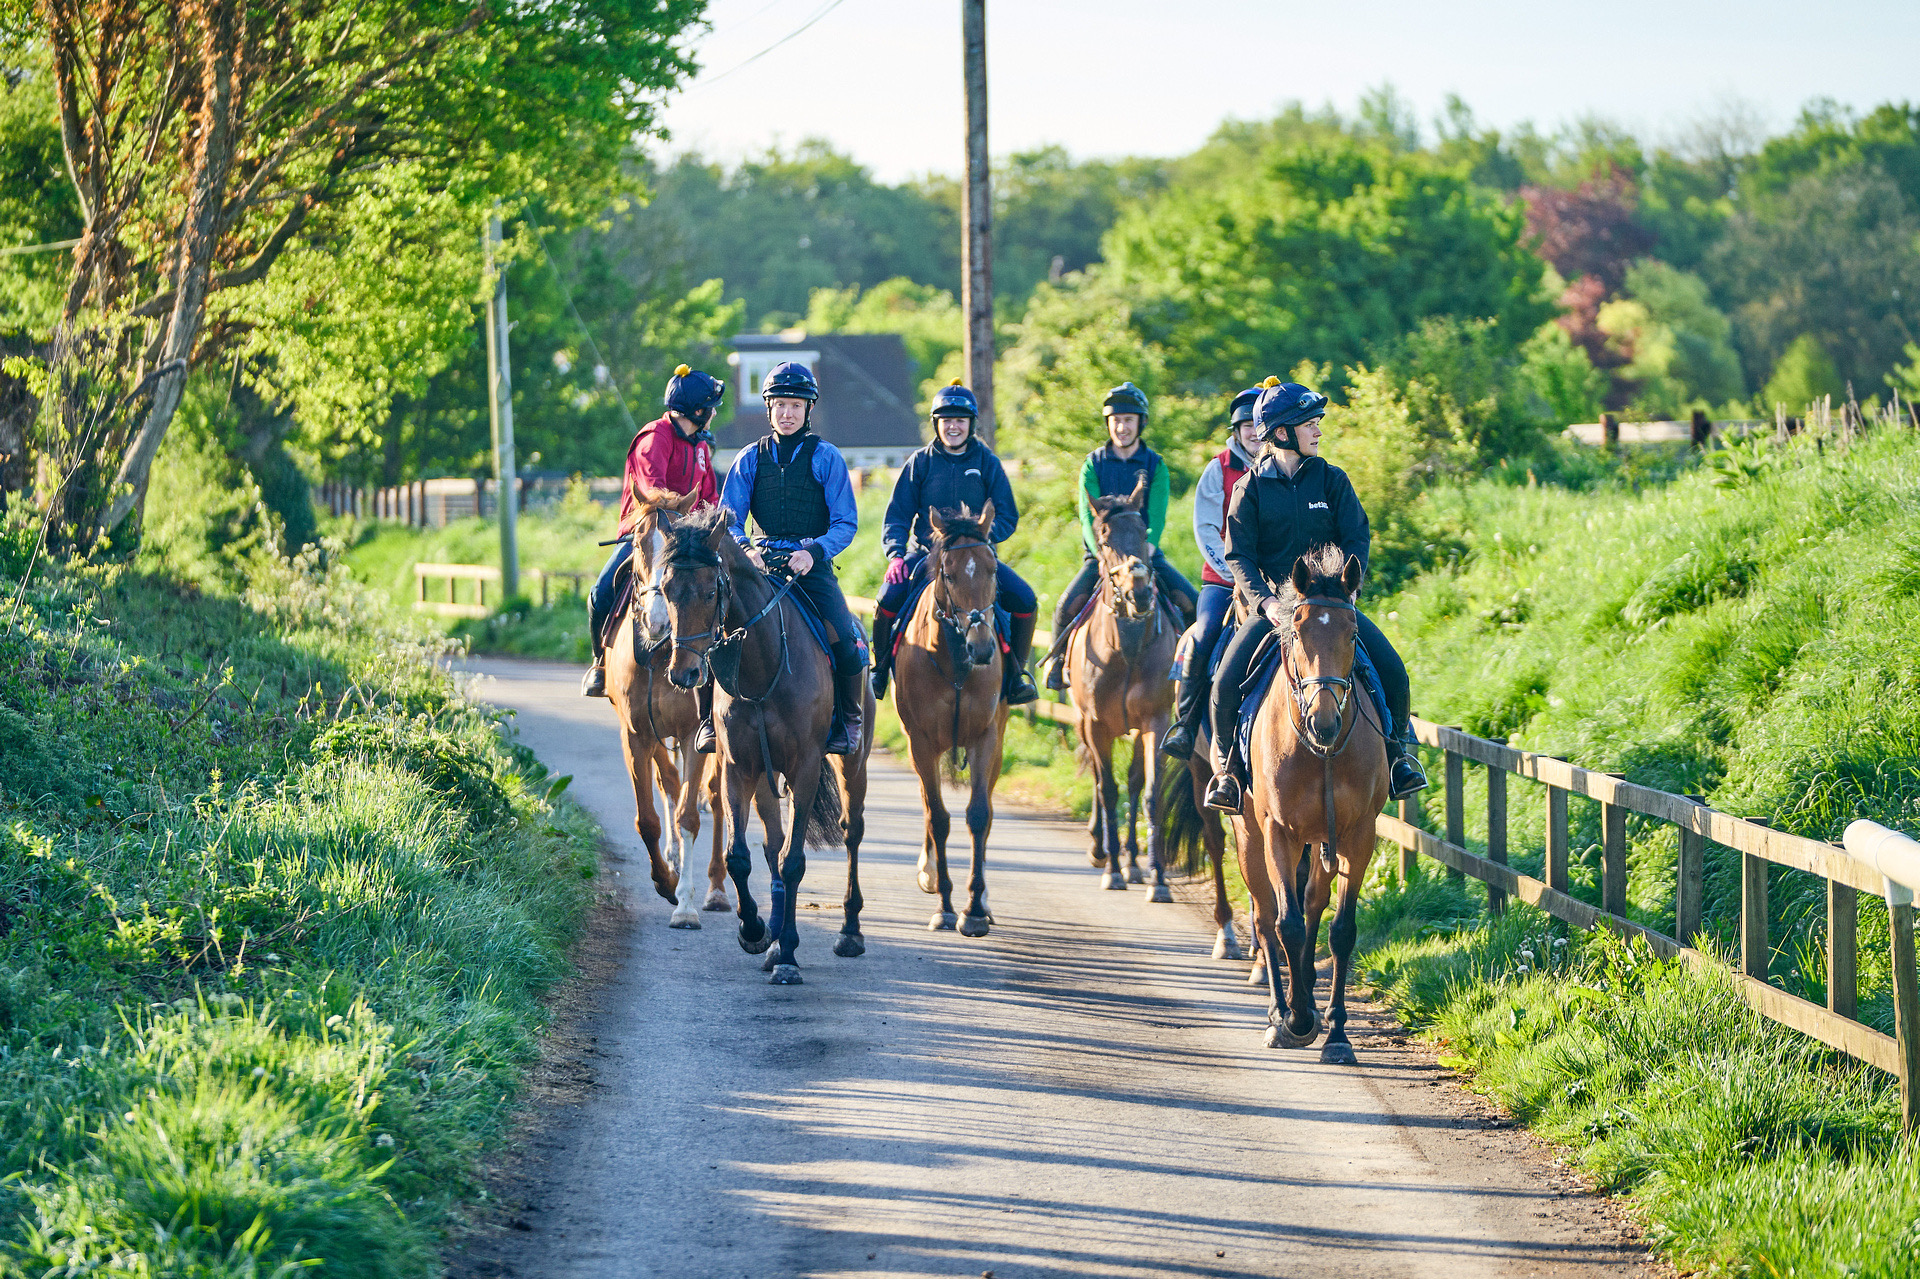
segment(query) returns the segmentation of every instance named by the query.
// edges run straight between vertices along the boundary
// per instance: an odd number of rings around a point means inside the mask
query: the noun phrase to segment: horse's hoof
[[[685,929],[698,930],[703,927],[698,913],[689,909],[684,912],[676,911],[670,920],[669,927],[677,929]]]
[[[760,955],[770,947],[773,941],[773,936],[770,930],[762,926],[757,935],[750,934],[743,925],[738,934],[739,943],[743,951],[751,955]]]
[[[702,907],[703,911],[714,912],[732,911],[732,904],[723,890],[715,889],[710,891]]]
[[[781,985],[798,985],[804,983],[797,966],[793,965],[782,964],[774,967],[768,984]]]
[[[1219,935],[1216,940],[1212,953],[1212,959],[1239,961],[1245,958],[1241,947],[1235,942],[1231,942],[1223,935]]]
[[[1106,890],[1115,891],[1125,891],[1127,887],[1127,880],[1117,870],[1110,872],[1103,876],[1104,881],[1103,886]]]
[[[962,936],[970,938],[976,938],[988,935],[990,928],[990,917],[969,915],[960,920],[959,931]]]
[[[1096,851],[1089,851],[1089,861],[1090,865],[1096,868],[1104,868],[1108,862],[1104,852]]]
[[[659,897],[671,903],[677,904],[677,883],[670,883],[655,879],[653,883]]]
[[[1342,1041],[1329,1041],[1323,1048],[1321,1059],[1323,1064],[1346,1066],[1357,1064],[1357,1058],[1349,1042]]]
[[[1127,875],[1127,882],[1131,884],[1142,884],[1146,882],[1145,872],[1138,866],[1130,866]]]
[[[958,916],[952,912],[937,912],[929,919],[928,929],[932,931],[950,931],[955,929],[958,923]]]
[[[849,958],[862,956],[866,950],[863,938],[860,934],[842,934],[836,942],[833,948],[833,952],[837,957]]]
[[[1292,1049],[1308,1047],[1318,1039],[1322,1028],[1322,1018],[1317,1009],[1310,1030],[1304,1035],[1294,1032],[1290,1026],[1290,1014],[1282,1016],[1281,1020],[1270,1027],[1270,1036],[1269,1047],[1275,1046]]]
[[[1280,1039],[1280,1027],[1270,1024],[1263,1037],[1263,1046],[1270,1049],[1282,1046]]]
[[[1150,903],[1165,904],[1171,904],[1175,900],[1169,885],[1163,884],[1156,884],[1148,899]]]
[[[918,886],[923,893],[930,895],[936,895],[938,891],[937,886],[930,874],[921,871],[917,877]]]
[[[765,958],[761,967],[761,971],[770,973],[774,971],[779,952],[775,949],[769,948]]]
[[[1251,986],[1264,987],[1268,984],[1268,974],[1264,962],[1256,961],[1251,967],[1246,983]]]

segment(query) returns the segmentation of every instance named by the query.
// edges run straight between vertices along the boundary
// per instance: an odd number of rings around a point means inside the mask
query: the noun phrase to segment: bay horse
[[[1131,495],[1102,497],[1090,501],[1101,579],[1087,620],[1069,637],[1066,655],[1071,700],[1079,715],[1077,730],[1083,751],[1094,772],[1095,793],[1089,825],[1091,864],[1104,869],[1104,888],[1123,891],[1129,883],[1143,883],[1137,827],[1142,791],[1146,791],[1150,865],[1154,875],[1151,902],[1173,902],[1164,862],[1164,834],[1160,820],[1161,758],[1158,746],[1169,726],[1176,688],[1169,678],[1181,628],[1161,600],[1143,511],[1149,491],[1144,473]],[[1115,743],[1130,737],[1132,744],[1125,837],[1128,871],[1122,876],[1118,790],[1112,757]]]
[[[1255,714],[1247,765],[1251,780],[1242,817],[1235,818],[1239,857],[1251,900],[1254,928],[1267,972],[1269,1047],[1309,1047],[1324,1025],[1315,1003],[1315,943],[1336,875],[1341,879],[1340,901],[1328,935],[1334,963],[1323,1063],[1349,1065],[1357,1060],[1345,1031],[1345,997],[1355,939],[1357,901],[1375,846],[1375,820],[1390,792],[1385,736],[1371,701],[1354,675],[1358,615],[1354,601],[1363,576],[1362,563],[1325,544],[1300,557],[1279,596],[1289,619],[1274,635],[1284,654],[1274,689]],[[1285,1008],[1281,1006],[1283,952],[1288,980]]]
[[[656,890],[675,904],[669,927],[699,929],[701,911],[729,910],[717,804],[703,902],[698,902],[700,877],[694,874],[694,844],[700,830],[699,796],[707,759],[692,750],[691,740],[699,718],[696,696],[668,681],[667,615],[653,576],[664,560],[663,514],[684,514],[698,498],[636,487],[637,516],[630,533],[634,546],[630,602],[607,652],[607,693],[620,723],[622,747],[635,798],[637,828],[648,851]],[[661,849],[662,822],[655,806],[655,779],[673,817],[671,859],[663,859]]]
[[[740,946],[756,956],[779,944],[769,963],[772,984],[800,985],[796,909],[809,845],[817,849],[844,843],[849,862],[843,926],[833,953],[846,958],[864,954],[858,869],[872,734],[868,730],[855,756],[827,757],[824,752],[835,705],[831,658],[809,635],[800,604],[753,563],[732,538],[728,509],[719,506],[664,518],[666,560],[659,576],[671,643],[670,681],[689,690],[708,678],[715,680],[714,715],[723,767],[723,786],[729,845],[725,863],[737,891]],[[783,779],[793,802],[791,829],[779,844],[770,838],[765,851],[772,880],[767,921],[763,921],[749,887],[751,861],[745,834],[750,801],[770,796],[776,778]],[[866,723],[873,724],[869,692]]]
[[[919,779],[925,811],[925,834],[916,876],[921,891],[940,896],[940,908],[929,920],[930,930],[957,930],[965,937],[987,936],[992,920],[986,897],[986,841],[992,825],[992,795],[1000,774],[1008,708],[1002,697],[1003,660],[993,619],[998,560],[989,537],[995,510],[990,499],[980,512],[936,508],[929,513],[934,542],[920,569],[930,579],[901,630],[895,667],[894,704],[908,740],[910,762]],[[955,914],[946,848],[951,822],[941,789],[941,759],[952,751],[958,773],[963,752],[972,782],[965,818],[973,843],[968,906],[963,918]]]
[[[1166,773],[1160,811],[1164,816],[1165,843],[1163,854],[1169,861],[1179,860],[1186,875],[1204,874],[1210,864],[1214,888],[1216,935],[1212,959],[1240,961],[1246,957],[1236,933],[1233,910],[1224,878],[1225,837],[1221,812],[1205,807],[1204,796],[1211,779],[1210,729],[1203,715],[1194,753],[1185,764]],[[1256,983],[1266,970],[1258,965],[1251,971]]]

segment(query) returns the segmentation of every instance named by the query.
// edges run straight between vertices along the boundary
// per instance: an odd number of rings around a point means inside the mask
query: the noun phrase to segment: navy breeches
[[[809,572],[795,579],[792,589],[797,594],[804,596],[816,613],[835,632],[836,640],[832,647],[836,672],[844,673],[846,663],[858,661],[855,638],[863,633],[853,618],[830,562],[819,557],[816,551],[816,562]]]
[[[1037,607],[1037,598],[1033,589],[1007,563],[999,562],[996,568],[996,591],[998,604],[1011,614],[1021,616],[1033,615]],[[907,576],[903,581],[883,587],[876,602],[877,610],[891,617],[896,617],[911,590],[926,558],[926,552],[917,552],[906,557]]]
[[[1187,665],[1188,677],[1206,681],[1212,654],[1231,612],[1234,588],[1210,583],[1200,588],[1197,620],[1199,627]]]

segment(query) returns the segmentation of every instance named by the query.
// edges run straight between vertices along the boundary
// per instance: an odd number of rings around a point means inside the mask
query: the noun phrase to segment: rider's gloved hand
[[[1276,598],[1270,597],[1262,604],[1262,612],[1271,625],[1277,628],[1284,627],[1288,619],[1288,614],[1283,604]]]
[[[907,580],[908,574],[904,557],[890,557],[884,578],[884,583],[889,586],[899,584]]]

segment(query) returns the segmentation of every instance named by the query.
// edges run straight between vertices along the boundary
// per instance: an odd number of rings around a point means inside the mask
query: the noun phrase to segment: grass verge
[[[247,565],[248,590],[224,595],[188,586],[162,562],[50,573],[22,586],[20,543],[2,549],[14,608],[0,625],[0,1153],[0,1274],[280,1275],[317,1262],[331,1275],[437,1274],[436,1225],[469,1192],[476,1154],[501,1130],[544,1017],[538,996],[568,970],[565,955],[592,891],[597,831],[527,753],[501,741],[494,716],[467,704],[432,663],[443,641],[396,623],[387,607],[311,554],[290,565],[264,552]]]

